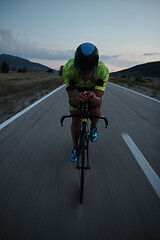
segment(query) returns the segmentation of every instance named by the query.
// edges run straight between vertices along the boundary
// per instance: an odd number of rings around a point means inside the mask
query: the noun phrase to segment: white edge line
[[[153,98],[148,96],[135,91],[125,87],[119,85],[111,82],[108,82],[108,83],[116,86],[129,91],[133,93],[135,93],[139,95],[154,101],[160,103],[160,100],[156,99]]]
[[[1,124],[0,125],[0,130],[5,127],[12,122],[18,118],[22,115],[27,112],[34,107],[47,98],[59,90],[66,85],[63,85],[59,87],[54,90],[48,94],[32,104],[32,105],[29,106],[23,110],[19,112],[15,115],[10,118]]]
[[[160,199],[160,179],[153,169],[152,168],[148,162],[140,151],[135,144],[128,134],[124,133],[121,134],[124,140],[134,156],[147,178],[154,189]]]

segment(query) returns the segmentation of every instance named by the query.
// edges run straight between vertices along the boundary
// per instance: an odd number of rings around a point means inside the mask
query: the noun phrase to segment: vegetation
[[[123,75],[120,77],[110,77],[110,82],[112,82],[119,85],[133,89],[139,92],[141,92],[145,94],[149,95],[152,97],[156,97],[154,98],[160,99],[160,78],[146,77],[128,77]]]
[[[133,89],[137,91],[155,98],[160,99],[160,61],[155,61],[157,62],[152,62],[138,65],[127,69],[112,73],[110,73],[110,81],[117,84]]]
[[[49,73],[53,73],[53,70],[52,69],[48,69],[47,72]]]
[[[2,68],[0,68],[2,73],[8,73],[9,71],[9,65],[5,62],[7,61],[3,61],[1,67]]]
[[[59,71],[59,75],[62,76],[62,74],[63,66],[61,66]]]
[[[0,67],[3,62],[4,61],[5,61],[9,64],[10,68],[10,71],[21,69],[26,68],[28,72],[47,72],[48,68],[48,67],[38,63],[32,62],[29,61],[29,60],[18,57],[17,57],[10,55],[4,54],[0,54]]]
[[[110,74],[111,77],[138,77],[142,78],[145,77],[156,78],[160,78],[160,61],[156,61],[158,62],[151,62],[143,64],[138,65],[127,69],[116,72]]]
[[[26,67],[21,68],[23,69],[20,68],[16,71],[19,73],[26,73],[27,71]]]
[[[63,82],[62,77],[48,73],[37,73],[25,72],[27,73],[22,72],[16,73],[18,72],[9,72],[8,74],[2,73],[0,73],[0,107],[1,105],[0,112],[0,124],[8,118],[25,108],[32,103],[50,92],[54,89],[63,84]]]

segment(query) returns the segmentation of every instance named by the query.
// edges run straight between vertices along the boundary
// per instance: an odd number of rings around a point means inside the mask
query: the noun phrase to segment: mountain
[[[7,61],[5,62],[9,65],[9,69],[11,70],[15,70],[22,69],[25,67],[26,68],[28,72],[45,72],[50,69],[52,69],[48,67],[41,64],[32,62],[28,60],[15,56],[4,54],[0,54],[0,66],[1,66],[3,61]],[[53,69],[52,68],[53,72],[53,73],[57,73],[57,70]]]
[[[130,77],[153,77],[160,78],[160,61],[155,61],[157,62],[151,62],[143,64],[137,65],[133,67],[123,70],[116,72],[110,74],[111,77],[123,77],[121,76]]]

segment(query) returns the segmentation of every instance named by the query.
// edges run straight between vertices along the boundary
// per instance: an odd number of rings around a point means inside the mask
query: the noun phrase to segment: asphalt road
[[[104,128],[103,122],[98,123],[99,137],[97,142],[90,144],[91,170],[87,172],[85,182],[84,205],[79,205],[79,175],[74,164],[70,162],[69,157],[72,146],[70,131],[70,120],[65,120],[65,126],[61,127],[59,121],[61,116],[68,113],[67,96],[64,87],[4,128],[0,130],[0,240],[7,240],[62,240],[98,240],[133,240],[142,239],[149,240],[160,239],[160,199],[129,148],[121,134],[128,134],[157,175],[160,177],[160,103],[151,100],[108,83],[107,91],[104,96],[102,114],[108,117],[109,123],[108,129]]]

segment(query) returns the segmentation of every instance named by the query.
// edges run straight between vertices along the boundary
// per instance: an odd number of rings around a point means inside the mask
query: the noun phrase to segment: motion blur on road
[[[85,174],[84,205],[79,205],[79,175],[74,163],[69,162],[72,145],[70,126],[71,120],[66,119],[63,128],[60,124],[60,119],[62,115],[68,114],[68,103],[65,87],[56,92],[23,115],[0,130],[0,240],[14,239],[19,240],[48,240],[52,239],[101,240],[115,240],[160,239],[160,199],[152,185],[122,137],[124,133],[130,137],[159,179],[160,171],[160,103],[124,89],[108,82],[107,90],[104,96],[102,111],[101,115],[107,116],[109,122],[108,129],[104,128],[104,122],[98,122],[99,140],[90,144],[90,156],[91,170]]]

